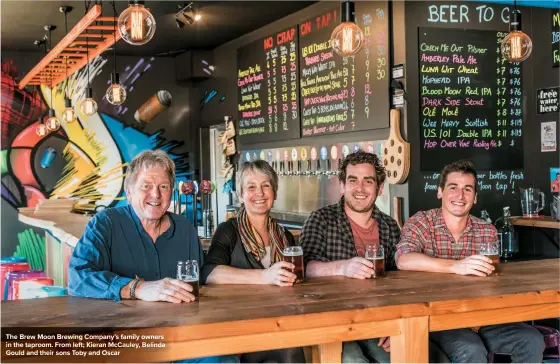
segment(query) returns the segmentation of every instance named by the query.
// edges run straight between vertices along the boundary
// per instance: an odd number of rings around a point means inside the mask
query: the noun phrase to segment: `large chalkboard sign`
[[[299,77],[297,57],[298,49],[298,34],[297,25],[252,43],[238,50],[237,69],[238,101],[238,132],[241,143],[248,143],[296,138],[300,138],[300,120],[298,100],[299,88]]]
[[[384,128],[389,126],[389,81],[388,6],[387,2],[356,2],[356,21],[365,34],[365,46],[358,55],[351,57],[339,57],[331,48],[329,39],[332,32],[340,22],[340,9],[333,9],[310,19],[300,24],[300,52],[299,57],[301,88],[301,117],[302,137]]]
[[[509,63],[500,54],[500,43],[508,33],[484,30],[447,29],[435,28],[418,28],[419,62],[419,97],[421,117],[421,168],[425,171],[439,171],[445,165],[459,159],[471,159],[480,170],[523,168],[523,102],[521,66],[517,63]]]

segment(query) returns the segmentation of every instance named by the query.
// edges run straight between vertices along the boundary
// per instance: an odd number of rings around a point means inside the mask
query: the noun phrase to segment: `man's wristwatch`
[[[138,284],[141,280],[137,275],[134,280],[132,282],[130,289],[130,299],[137,299],[137,297],[135,295],[135,290]]]

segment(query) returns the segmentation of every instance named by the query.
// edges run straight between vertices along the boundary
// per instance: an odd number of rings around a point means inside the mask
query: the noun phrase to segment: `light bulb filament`
[[[353,49],[353,31],[352,29],[347,27],[343,29],[343,32],[342,36],[343,40],[342,44],[342,48],[344,52],[351,52]]]
[[[142,40],[143,36],[143,15],[141,11],[133,11],[131,14],[131,38],[135,40]]]
[[[88,115],[90,115],[94,113],[93,108],[93,102],[92,104],[91,100],[86,100],[85,105],[85,113]]]
[[[120,87],[117,85],[116,85],[112,87],[113,101],[115,103],[120,103],[122,102],[121,97]]]
[[[514,59],[518,59],[522,57],[522,45],[521,38],[517,36],[513,36],[510,41],[510,50],[511,58]]]

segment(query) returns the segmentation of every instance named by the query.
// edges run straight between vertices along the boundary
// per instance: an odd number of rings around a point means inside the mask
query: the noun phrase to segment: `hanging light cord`
[[[88,88],[92,87],[91,86],[90,84],[89,65],[89,46],[88,41],[89,37],[86,37],[86,46],[87,50],[86,57],[87,78],[88,84]],[[85,13],[86,15],[89,9],[90,2],[91,1],[85,0]]]
[[[51,108],[54,112],[54,108],[53,91],[53,77],[51,77],[50,82],[50,86]],[[49,29],[49,46],[48,44],[49,50],[52,50],[52,30]]]
[[[66,56],[65,59],[65,66],[66,84],[65,91],[66,95],[64,95],[68,98],[69,98],[68,91],[68,66],[68,56]],[[68,34],[68,33],[67,12],[64,13],[65,17],[65,33]]]
[[[116,74],[117,70],[117,66],[116,47],[117,40],[116,38],[117,26],[116,21],[113,22],[114,26],[114,40],[113,49],[114,67],[114,71]],[[114,20],[116,20],[117,16],[116,6],[116,2],[117,1],[113,0],[110,2],[112,3]]]

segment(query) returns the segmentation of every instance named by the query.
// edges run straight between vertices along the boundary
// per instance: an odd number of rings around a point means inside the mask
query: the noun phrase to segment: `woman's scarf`
[[[240,209],[237,217],[242,244],[247,252],[252,254],[258,262],[266,255],[265,246],[259,234],[250,221],[244,205],[242,205]],[[271,264],[281,261],[283,256],[282,253],[285,247],[290,246],[283,227],[278,224],[274,219],[269,216],[267,225],[270,237],[271,255]]]

